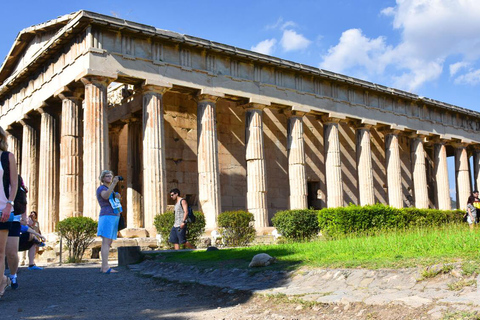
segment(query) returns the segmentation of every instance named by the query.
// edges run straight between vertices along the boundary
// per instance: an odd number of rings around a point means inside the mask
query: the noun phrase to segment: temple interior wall
[[[308,115],[304,116],[304,123],[303,127],[304,133],[304,146],[306,162],[306,173],[308,188],[308,206],[320,209],[326,207],[326,189],[325,180],[324,131],[323,124],[315,116]]]
[[[388,204],[388,195],[386,181],[387,181],[386,164],[385,141],[385,137],[384,133],[373,128],[370,130],[371,134],[371,146],[372,164],[374,184],[375,199],[375,203]]]
[[[358,191],[358,176],[357,169],[356,146],[356,130],[348,123],[341,122],[339,125],[339,135],[341,147],[342,180],[343,180],[343,195],[344,205],[355,204],[359,204]]]
[[[399,136],[399,144],[400,152],[401,168],[402,184],[402,188],[403,200],[404,206],[409,206],[414,205],[415,200],[414,195],[412,173],[411,139],[403,136]]]
[[[246,200],[247,189],[246,172],[245,145],[245,109],[236,105],[235,103],[224,100],[220,100],[217,104],[217,124],[219,156],[219,164],[221,191],[221,199],[222,211],[243,210],[247,207]]]

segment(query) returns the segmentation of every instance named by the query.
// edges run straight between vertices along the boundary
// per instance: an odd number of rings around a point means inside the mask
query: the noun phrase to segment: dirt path
[[[369,306],[359,303],[346,305],[326,304],[312,304],[299,301],[292,301],[285,297],[266,297],[254,295],[248,292],[229,290],[195,284],[182,284],[143,277],[134,272],[124,268],[119,268],[120,273],[107,275],[99,273],[99,264],[86,264],[73,266],[51,266],[42,271],[30,271],[22,267],[19,272],[19,288],[15,290],[8,289],[4,297],[0,302],[0,319],[7,319],[161,319],[347,319],[432,319],[427,310],[420,308],[414,309],[402,306]],[[457,319],[468,319],[467,316]]]

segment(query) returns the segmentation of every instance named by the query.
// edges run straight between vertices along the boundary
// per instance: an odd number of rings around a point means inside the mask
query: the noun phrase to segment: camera
[[[123,181],[124,180],[123,176],[118,176],[118,181]]]

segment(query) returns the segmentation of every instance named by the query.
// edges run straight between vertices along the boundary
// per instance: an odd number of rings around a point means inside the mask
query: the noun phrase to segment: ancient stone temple
[[[178,186],[192,207],[205,212],[208,230],[216,229],[216,217],[221,211],[243,209],[254,213],[256,228],[268,227],[275,212],[287,209],[335,207],[352,203],[361,205],[382,203],[397,207],[409,207],[451,209],[447,157],[454,157],[458,207],[463,208],[472,189],[480,187],[480,114],[475,112],[401,91],[342,75],[218,43],[86,11],[79,11],[20,31],[0,71],[0,125],[9,132],[9,148],[15,154],[20,171],[29,189],[29,210],[38,210],[42,231],[52,233],[57,222],[67,217],[80,215],[96,218],[99,210],[95,195],[101,170],[110,169],[126,178],[118,189],[122,194],[128,228],[153,229],[153,217],[172,204],[167,191]]]

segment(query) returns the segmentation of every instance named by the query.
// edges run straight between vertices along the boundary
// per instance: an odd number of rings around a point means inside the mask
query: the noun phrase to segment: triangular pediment
[[[18,34],[8,54],[0,67],[0,85],[13,74],[25,66],[39,50],[42,50],[45,45],[75,16],[80,12],[76,12],[74,13],[65,15],[53,20],[26,28]]]

